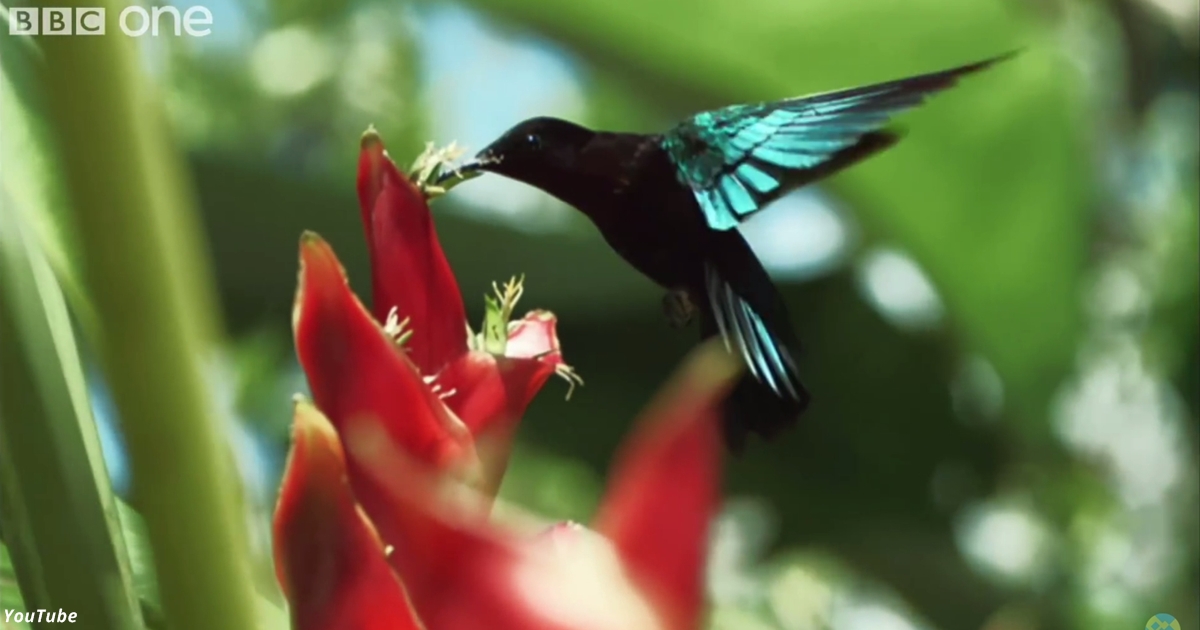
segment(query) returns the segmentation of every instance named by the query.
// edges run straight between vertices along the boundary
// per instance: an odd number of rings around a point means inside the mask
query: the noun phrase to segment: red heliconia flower
[[[475,436],[488,435],[487,448],[481,449],[488,484],[496,485],[506,464],[510,437],[533,397],[554,373],[574,384],[581,381],[563,361],[556,331],[556,317],[548,311],[532,311],[516,322],[509,322],[522,291],[519,279],[495,288],[495,298],[488,296],[486,319],[478,336],[470,332],[458,284],[440,245],[428,203],[427,179],[439,172],[450,155],[429,149],[417,162],[416,184],[404,176],[390,159],[378,134],[369,129],[362,138],[357,182],[362,217],[371,262],[374,317],[393,333],[404,333],[407,353],[421,375],[431,382],[450,408]]]
[[[331,247],[315,233],[307,232],[302,236],[300,250],[300,273],[293,322],[297,353],[318,406],[338,425],[352,420],[383,424],[392,438],[413,456],[434,465],[441,465],[460,458],[471,445],[471,437],[465,426],[454,416],[417,372],[409,358],[371,316],[350,289],[344,270]]]
[[[275,566],[297,630],[478,630],[696,630],[701,622],[708,526],[716,508],[722,451],[718,429],[719,406],[738,369],[718,344],[705,344],[647,416],[619,459],[592,531],[572,524],[518,528],[514,511],[504,510],[508,523],[488,523],[492,499],[505,464],[509,439],[527,404],[552,373],[574,377],[563,363],[552,314],[536,310],[517,322],[508,322],[521,289],[518,280],[496,288],[480,335],[472,334],[462,317],[461,299],[434,233],[426,199],[428,169],[412,184],[397,171],[373,133],[364,138],[359,184],[374,273],[375,315],[356,298],[331,247],[311,232],[301,238],[299,286],[293,318],[297,351],[316,405],[297,403],[293,444],[275,516]]]
[[[275,517],[275,552],[278,577],[291,606],[295,630],[383,629],[470,630],[697,630],[703,615],[702,589],[709,524],[716,510],[722,449],[717,427],[720,402],[738,372],[729,354],[711,342],[696,352],[674,384],[650,409],[618,459],[593,532],[570,523],[541,528],[491,525],[481,518],[488,499],[467,492],[445,493],[445,477],[417,458],[384,447],[370,423],[358,423],[339,435],[318,411],[302,402],[297,404],[293,444]],[[369,520],[355,505],[339,440],[387,496]]]
[[[479,467],[472,437],[467,428],[424,381],[397,342],[380,327],[350,289],[344,271],[331,247],[315,233],[305,233],[301,240],[299,285],[292,321],[298,358],[307,376],[314,401],[340,435],[352,430],[373,435],[373,440],[439,470],[450,470],[468,477]],[[381,500],[369,480],[359,474],[355,455],[350,453],[347,469],[357,497],[370,515]]]
[[[357,505],[348,482],[342,446],[332,426],[315,408],[298,400],[295,410],[292,445],[274,518],[276,573],[282,589],[289,601],[293,630],[424,630],[412,610],[401,583],[389,567],[382,542],[367,517]]]
[[[487,523],[479,517],[487,500],[459,494],[447,497],[432,477],[399,453],[384,452],[367,434],[342,433],[347,448],[390,499],[372,517],[383,540],[395,548],[389,559],[404,584],[413,606],[428,630],[466,630],[484,627],[497,630],[697,630],[703,615],[703,582],[709,523],[717,508],[721,449],[718,426],[720,402],[736,372],[727,353],[720,346],[708,344],[692,359],[675,384],[651,409],[619,458],[592,531],[564,523],[532,536],[529,529]]]
[[[439,244],[427,202],[425,181],[441,168],[444,154],[428,154],[421,159],[427,166],[414,184],[393,165],[376,133],[369,131],[363,138],[357,185],[372,264],[375,315],[365,309],[350,289],[341,266],[329,245],[314,234],[306,234],[301,243],[301,270],[293,321],[298,358],[308,378],[315,402],[340,433],[361,422],[394,447],[434,467],[475,475],[478,488],[494,495],[502,477],[513,432],[531,400],[552,374],[563,375],[573,384],[579,380],[563,360],[556,332],[556,318],[549,311],[532,311],[519,321],[509,322],[523,288],[515,278],[487,299],[487,315],[480,335],[470,332],[456,281]],[[350,477],[369,512],[373,507],[374,497],[349,457]]]

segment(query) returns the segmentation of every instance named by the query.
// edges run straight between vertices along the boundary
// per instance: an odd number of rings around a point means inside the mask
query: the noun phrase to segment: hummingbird
[[[954,86],[961,77],[984,69],[1015,54],[1011,53],[967,65],[877,84],[754,104],[740,104],[695,114],[660,134],[598,131],[558,118],[536,117],[518,123],[460,167],[454,175],[463,180],[489,171],[538,188],[587,215],[610,247],[638,271],[666,290],[662,306],[668,322],[676,328],[688,324],[699,313],[701,338],[721,335],[728,349],[741,355],[748,370],[726,399],[722,416],[723,439],[731,451],[740,452],[751,433],[770,441],[795,423],[811,402],[810,393],[800,379],[796,358],[801,349],[779,290],[736,227],[787,192],[829,176],[896,144],[900,132],[888,128],[892,116],[921,104],[926,97]]]

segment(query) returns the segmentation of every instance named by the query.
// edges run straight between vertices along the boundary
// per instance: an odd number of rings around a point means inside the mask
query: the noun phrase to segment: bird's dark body
[[[577,172],[594,182],[595,190],[578,187],[550,192],[578,209],[592,220],[610,247],[641,273],[667,289],[687,287],[702,281],[702,266],[706,238],[710,233],[690,193],[674,183],[673,166],[659,144],[658,136],[600,132],[578,153]]]
[[[697,115],[663,134],[653,135],[593,131],[562,120],[541,117],[520,123],[480,154],[478,166],[540,188],[587,215],[613,250],[641,273],[669,291],[684,293],[699,313],[702,338],[721,335],[732,350],[744,355],[750,370],[727,400],[724,421],[725,442],[737,451],[751,432],[770,439],[795,422],[809,403],[809,394],[800,382],[794,358],[800,351],[782,297],[735,225],[783,193],[843,169],[896,143],[898,136],[882,128],[891,114],[916,105],[928,94],[952,86],[957,77],[995,63],[991,61],[878,85],[773,103],[735,106]]]

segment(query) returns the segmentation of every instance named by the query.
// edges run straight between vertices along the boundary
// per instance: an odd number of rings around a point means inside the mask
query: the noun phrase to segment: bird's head
[[[477,154],[474,160],[463,165],[459,170],[468,174],[474,171],[492,172],[534,185],[540,185],[545,177],[572,167],[579,152],[594,136],[594,132],[584,127],[564,120],[547,117],[537,117],[519,123]]]

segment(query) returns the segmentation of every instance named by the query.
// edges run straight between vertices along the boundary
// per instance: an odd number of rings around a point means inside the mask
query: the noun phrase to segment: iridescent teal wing
[[[921,104],[928,95],[952,87],[960,76],[983,69],[1011,55],[965,66],[880,84],[755,105],[737,105],[695,115],[665,134],[661,143],[675,165],[678,179],[692,189],[711,229],[729,230],[788,190],[835,172],[893,144],[898,137],[883,130],[893,115]]]

